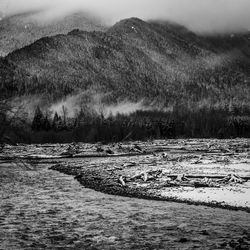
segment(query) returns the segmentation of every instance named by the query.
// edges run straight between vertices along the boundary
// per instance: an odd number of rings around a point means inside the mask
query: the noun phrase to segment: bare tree
[[[26,120],[23,114],[21,117],[21,114],[23,109],[22,105],[20,105],[16,108],[12,107],[12,105],[7,101],[0,101],[0,145],[0,150],[4,148],[4,142],[13,143],[10,138],[6,135],[7,131],[14,125],[21,125],[26,124],[27,121]]]
[[[3,147],[3,143],[5,135],[7,128],[11,125],[12,119],[9,119],[8,117],[8,113],[11,112],[11,106],[6,102],[8,101],[1,101],[0,104],[0,143],[2,146],[0,147]]]

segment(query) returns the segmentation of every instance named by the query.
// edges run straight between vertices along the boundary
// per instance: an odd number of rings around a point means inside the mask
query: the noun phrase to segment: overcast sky
[[[0,11],[6,15],[10,15],[35,10],[44,10],[42,17],[48,19],[65,15],[77,11],[84,11],[97,16],[104,20],[107,24],[111,24],[125,18],[132,17],[138,17],[145,20],[152,19],[158,19],[171,20],[182,24],[196,31],[227,31],[245,29],[250,30],[250,0],[0,0]]]

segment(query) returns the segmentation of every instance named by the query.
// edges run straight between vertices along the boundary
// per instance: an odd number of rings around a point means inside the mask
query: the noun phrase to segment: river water
[[[0,164],[0,249],[6,250],[21,249],[196,249],[238,249],[250,249],[250,216],[247,212],[234,211],[166,202],[142,200],[107,195],[84,188],[72,177],[48,169],[49,165],[37,165],[34,170],[29,170],[13,164]]]

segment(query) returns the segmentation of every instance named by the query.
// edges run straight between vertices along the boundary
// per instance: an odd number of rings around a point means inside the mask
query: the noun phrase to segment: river
[[[84,188],[72,177],[48,169],[49,165],[37,165],[32,171],[13,164],[1,163],[0,168],[0,249],[6,250],[23,249],[195,249],[223,249],[227,248],[238,249],[250,249],[250,218],[249,213],[238,211],[230,211],[221,209],[166,202],[134,199],[107,195]]]

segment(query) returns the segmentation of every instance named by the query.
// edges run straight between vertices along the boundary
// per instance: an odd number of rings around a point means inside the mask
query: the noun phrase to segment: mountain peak
[[[249,39],[243,39],[239,47],[235,48],[231,46],[231,40],[221,38],[214,41],[210,38],[202,37],[191,32],[181,26],[169,23],[146,22],[137,18],[130,18],[121,21],[105,32],[89,32],[75,29],[67,34],[43,38],[28,46],[9,54],[1,64],[0,71],[0,91],[4,97],[13,97],[17,95],[34,94],[46,94],[55,100],[80,91],[95,90],[105,94],[109,93],[107,98],[110,102],[120,100],[136,101],[146,99],[150,102],[157,98],[159,102],[173,103],[178,101],[188,102],[192,99],[199,102],[203,98],[217,101],[224,98],[224,88],[229,92],[225,92],[228,96],[236,94],[236,100],[249,99],[249,88],[244,85],[244,93],[237,91],[238,86],[249,82],[249,73],[250,57],[248,52],[249,48]],[[237,79],[234,87],[226,88],[229,82],[233,87],[233,79]],[[216,43],[223,44],[223,48],[228,48],[225,52]]]
[[[133,18],[124,19],[118,22],[107,31],[110,33],[116,33],[125,34],[132,33],[136,33],[140,31],[143,31],[149,24],[146,22],[138,18],[132,17]]]
[[[43,37],[49,36],[53,36],[59,34],[66,34],[74,29],[78,29],[88,31],[103,31],[106,29],[99,21],[84,15],[84,13],[77,13],[67,16],[62,19],[55,20],[50,22],[43,22],[36,19],[36,18],[39,13],[35,12],[31,12],[20,15],[16,15],[7,17],[0,21],[0,56],[5,56],[9,53],[17,49],[24,47]]]

